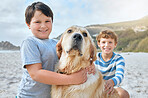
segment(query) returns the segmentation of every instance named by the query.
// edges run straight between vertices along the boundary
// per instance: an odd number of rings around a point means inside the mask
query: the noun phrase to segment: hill
[[[103,25],[109,27],[113,29],[120,30],[130,28],[134,28],[138,26],[139,27],[140,26],[144,26],[148,27],[148,22],[145,21],[148,21],[148,16],[146,16],[138,20],[129,21],[116,23],[108,24]]]
[[[19,50],[21,48],[18,46],[16,46],[11,43],[7,41],[1,41],[0,44],[0,50]]]
[[[99,25],[101,24],[91,25],[86,26],[86,27],[88,30],[89,31],[93,34],[95,34],[101,31],[106,29],[110,29],[116,31],[120,31],[128,29],[130,29],[130,28],[136,31],[146,30],[148,27],[148,21],[147,23],[148,19],[148,16],[146,16],[138,20],[128,21],[115,23],[105,24]]]
[[[101,24],[93,25],[86,26],[87,30],[89,31],[95,42],[96,44],[96,42],[95,38],[98,33],[103,30],[109,29],[115,31],[117,33],[118,37],[118,44],[116,50],[118,51],[122,51],[139,52],[148,52],[148,16],[146,16],[142,18],[138,20],[137,20],[122,22],[108,24],[104,24],[100,25]]]

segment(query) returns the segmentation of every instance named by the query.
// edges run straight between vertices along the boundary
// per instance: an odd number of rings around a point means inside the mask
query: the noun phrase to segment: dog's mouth
[[[69,51],[65,51],[68,53],[72,55],[73,54],[74,55],[78,54],[78,56],[82,56],[83,55],[81,51],[82,47],[83,37],[79,34],[76,33],[76,34],[72,36],[72,42],[71,47]]]
[[[84,54],[82,54],[80,49],[76,49],[75,47],[73,48],[72,48],[68,51],[65,52],[69,54],[69,56],[72,55],[70,56],[75,55],[82,56]]]

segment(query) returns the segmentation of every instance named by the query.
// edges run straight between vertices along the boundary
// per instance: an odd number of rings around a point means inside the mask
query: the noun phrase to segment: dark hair
[[[48,6],[45,4],[41,2],[35,2],[33,3],[26,8],[25,15],[25,20],[27,24],[30,24],[32,18],[33,18],[35,11],[40,11],[45,15],[48,17],[51,17],[52,19],[52,23],[53,21],[53,13],[49,6]]]

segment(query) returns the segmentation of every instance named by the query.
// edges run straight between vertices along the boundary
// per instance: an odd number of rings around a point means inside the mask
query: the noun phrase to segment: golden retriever
[[[96,59],[96,48],[90,35],[86,28],[78,26],[73,26],[69,28],[62,34],[60,44],[62,47],[62,51],[57,51],[60,56],[59,65],[57,69],[58,69],[58,72],[65,74],[71,74],[85,68],[93,63]],[[88,78],[86,82],[82,84],[78,85],[57,85],[53,85],[52,88],[51,94],[52,98],[119,98],[119,97],[116,90],[115,93],[111,95],[107,95],[105,91],[104,90],[104,81],[101,74],[97,68],[96,71],[95,75],[91,74],[88,74],[87,76]]]

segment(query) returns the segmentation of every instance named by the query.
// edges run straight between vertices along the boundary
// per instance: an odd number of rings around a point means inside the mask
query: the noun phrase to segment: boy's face
[[[108,38],[109,39],[105,38],[101,38],[100,40],[100,44],[98,41],[98,45],[102,51],[102,53],[108,54],[112,54],[114,48],[116,47],[117,43],[115,43],[114,39]]]
[[[29,28],[29,30],[30,28],[32,32],[35,37],[42,39],[48,39],[49,36],[51,32],[52,28],[52,21],[51,17],[48,17],[44,15],[41,11],[35,11],[34,16],[31,20],[30,24],[31,25],[27,24]]]

